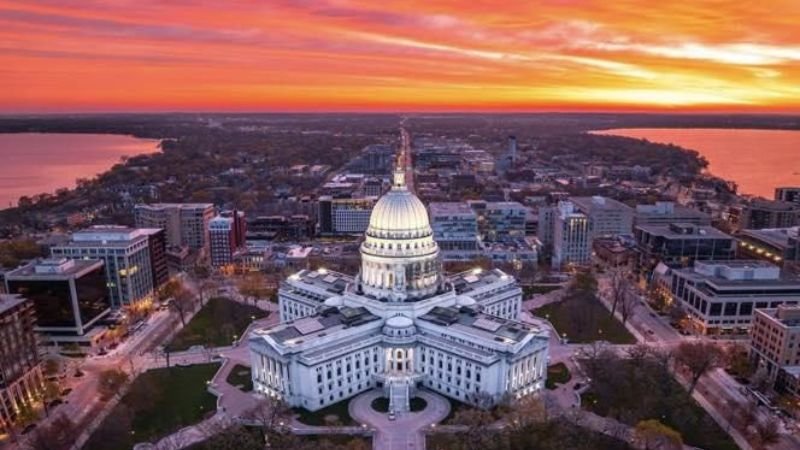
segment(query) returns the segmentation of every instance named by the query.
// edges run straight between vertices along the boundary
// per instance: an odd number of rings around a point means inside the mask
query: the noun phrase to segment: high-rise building
[[[481,241],[478,232],[477,216],[474,210],[465,202],[456,202],[446,203],[430,203],[428,208],[434,236],[440,248],[442,259],[446,261],[471,260],[481,255],[482,251]]]
[[[546,378],[548,333],[543,325],[517,322],[521,308],[521,290],[513,278],[499,270],[477,270],[446,277],[439,263],[439,251],[425,206],[404,184],[404,170],[396,170],[392,189],[378,201],[373,210],[361,249],[361,271],[355,278],[321,269],[313,271],[303,270],[289,277],[279,291],[281,324],[269,329],[255,330],[249,342],[255,392],[280,398],[290,405],[315,411],[373,388],[382,388],[389,399],[389,408],[401,415],[409,410],[409,401],[417,390],[424,387],[463,402],[474,404],[481,398],[493,404],[505,398],[519,398],[541,392]]]
[[[42,388],[43,380],[35,332],[34,333],[35,315],[33,303],[19,295],[4,295],[0,296],[0,435],[7,434],[14,425],[20,411],[24,408],[32,408],[33,401]]]
[[[211,263],[213,267],[222,267],[232,264],[234,259],[234,254],[237,248],[236,241],[235,221],[234,218],[217,216],[209,222],[209,243]]]
[[[779,187],[775,189],[775,200],[778,201],[789,202],[794,203],[800,205],[800,187]]]
[[[587,216],[589,220],[593,238],[617,236],[622,235],[632,235],[633,231],[633,209],[625,204],[610,198],[599,196],[592,197],[574,197],[570,198],[577,211],[581,212]]]
[[[168,247],[187,247],[194,250],[199,250],[207,248],[207,237],[208,223],[215,215],[214,206],[209,203],[186,204],[182,203],[159,203],[155,204],[142,204],[136,205],[134,210],[136,227],[141,228],[160,228],[165,230]]]
[[[589,263],[591,259],[591,235],[592,231],[588,217],[584,214],[576,211],[573,203],[568,201],[561,201],[558,206],[553,219],[553,246],[552,267],[558,268],[567,265],[584,265]]]
[[[763,261],[751,260],[730,260],[726,261],[697,261],[692,268],[675,269],[671,271],[668,282],[673,299],[684,307],[694,322],[698,331],[705,334],[746,333],[750,327],[755,310],[767,308],[775,308],[781,305],[797,305],[800,301],[800,280],[782,276],[778,267]]]
[[[245,247],[247,230],[247,222],[245,218],[245,214],[243,211],[235,210],[229,210],[220,212],[220,217],[232,219],[233,243],[235,248],[240,248]]]
[[[756,309],[750,335],[750,358],[756,367],[764,370],[767,375],[767,379],[774,383],[774,387],[779,391],[786,392],[796,397],[800,396],[800,306],[778,306],[777,308],[761,309]]]
[[[9,273],[6,280],[8,291],[13,294],[20,294],[33,303],[36,314],[36,331],[41,334],[43,343],[55,346],[74,344],[82,346],[95,347],[102,339],[106,328],[95,326],[111,309],[103,261],[95,259],[45,259],[33,262]]]
[[[89,259],[101,259],[104,263],[107,285],[113,307],[131,306],[144,301],[151,301],[155,288],[152,268],[154,261],[151,256],[149,237],[153,229],[136,229],[120,226],[95,226],[72,234],[71,241],[65,244],[51,247],[51,255],[56,258]]]
[[[165,230],[158,228],[143,228],[138,230],[148,236],[148,243],[153,285],[154,290],[158,290],[162,286],[169,280],[169,266],[167,260],[167,247]]]

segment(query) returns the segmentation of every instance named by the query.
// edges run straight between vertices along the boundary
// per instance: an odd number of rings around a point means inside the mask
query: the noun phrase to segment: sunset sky
[[[146,0],[0,1],[0,112],[139,111],[304,111],[626,110],[800,112],[800,0],[582,0],[514,1],[369,0],[155,1]]]

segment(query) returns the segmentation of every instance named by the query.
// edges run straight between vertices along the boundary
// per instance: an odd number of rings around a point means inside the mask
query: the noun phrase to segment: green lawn
[[[215,412],[217,398],[207,391],[207,382],[211,380],[221,365],[215,363],[180,367],[153,369],[143,373],[134,381],[130,389],[93,434],[85,446],[83,450],[116,450],[130,448],[136,443],[146,441],[154,441],[188,425],[196,423]]]
[[[605,364],[599,373],[595,374],[589,391],[581,395],[582,407],[602,416],[609,416],[627,423],[632,426],[641,420],[655,419],[680,432],[685,444],[707,450],[735,450],[739,448],[732,439],[688,394],[665,370],[652,369],[653,365],[647,361],[634,364],[630,361],[612,360]]]
[[[245,392],[249,392],[253,390],[253,384],[251,374],[251,368],[243,365],[237,364],[231,370],[226,378],[226,382],[231,385],[236,387]]]
[[[213,297],[207,303],[173,339],[167,346],[168,350],[173,352],[185,350],[193,346],[198,345],[209,347],[218,347],[231,345],[234,340],[239,339],[253,320],[266,317],[269,313],[253,306],[241,304],[222,297]]]
[[[564,363],[558,363],[547,367],[547,371],[546,388],[551,390],[556,389],[557,385],[566,383],[571,380],[571,375],[567,367]]]
[[[531,297],[536,294],[545,294],[565,287],[561,285],[537,285],[532,286],[523,286],[523,298],[527,299]]]
[[[371,406],[374,410],[383,413],[387,413],[389,409],[389,399],[385,397],[380,397],[372,400]],[[424,410],[427,405],[427,403],[423,398],[419,397],[414,397],[409,401],[409,405],[411,412],[418,412]]]
[[[600,340],[609,342],[613,344],[635,344],[636,340],[621,323],[611,316],[609,311],[596,299],[591,300],[567,297],[560,302],[552,303],[531,311],[534,315],[548,319],[552,323],[559,335],[567,338],[570,343],[589,343]]]
[[[346,426],[355,425],[356,423],[350,415],[348,409],[349,399],[338,402],[316,411],[312,412],[303,408],[293,408],[293,410],[298,416],[298,421],[304,424],[314,426],[325,426],[335,422],[337,425]]]

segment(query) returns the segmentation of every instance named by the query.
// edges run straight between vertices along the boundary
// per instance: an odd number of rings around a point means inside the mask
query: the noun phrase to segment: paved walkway
[[[425,450],[425,436],[422,431],[433,424],[442,421],[450,413],[450,402],[441,396],[427,391],[418,391],[416,396],[422,398],[428,403],[424,411],[398,414],[395,421],[390,421],[387,414],[378,412],[372,409],[371,404],[373,400],[384,395],[380,390],[372,390],[355,397],[349,404],[349,413],[353,419],[374,429],[376,433],[373,439],[373,450]]]

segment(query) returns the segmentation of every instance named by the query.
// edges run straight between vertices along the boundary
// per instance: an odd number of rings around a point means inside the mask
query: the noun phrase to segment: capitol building
[[[322,269],[301,271],[289,277],[279,289],[280,324],[275,327],[253,331],[249,340],[254,385],[257,392],[280,398],[290,405],[314,411],[374,388],[382,389],[390,401],[390,409],[399,412],[409,411],[409,401],[418,389],[427,389],[466,403],[497,402],[507,397],[518,398],[543,389],[547,366],[548,334],[544,327],[518,321],[521,312],[522,292],[515,279],[499,270],[475,270],[453,275],[444,275],[425,205],[406,187],[404,163],[397,162],[392,188],[374,206],[361,248],[361,270],[355,277]]]

